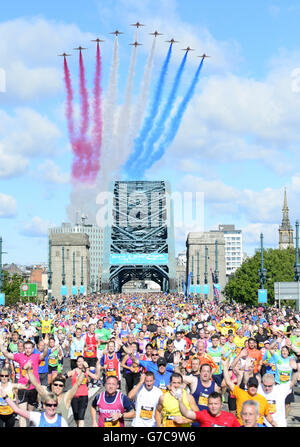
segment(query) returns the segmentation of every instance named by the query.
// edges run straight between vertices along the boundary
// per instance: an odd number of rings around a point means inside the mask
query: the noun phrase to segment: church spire
[[[279,248],[281,249],[285,249],[289,247],[293,247],[294,246],[293,241],[293,229],[290,223],[289,216],[289,210],[287,200],[287,196],[286,189],[285,187],[284,194],[284,201],[282,211],[282,222],[280,227],[279,228]]]
[[[286,187],[284,190],[284,202],[282,212],[282,221],[281,228],[284,229],[290,229],[291,227],[290,221],[289,218],[289,210],[287,202],[287,198]]]

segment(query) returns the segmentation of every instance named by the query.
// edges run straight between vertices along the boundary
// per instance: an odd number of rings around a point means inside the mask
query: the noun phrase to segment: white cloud
[[[49,120],[47,116],[39,114],[37,111],[27,108],[17,108],[12,115],[0,110],[0,132],[1,136],[0,141],[0,169],[0,177],[10,177],[26,171],[29,163],[29,158],[55,154],[61,151],[59,144],[60,132],[56,125]]]
[[[1,193],[0,194],[0,218],[8,218],[15,217],[17,213],[17,204],[16,200],[12,196]]]
[[[6,93],[3,97],[4,101],[14,100],[26,101],[28,102],[34,99],[41,100],[42,97],[51,97],[56,93],[62,92],[63,84],[63,78],[61,64],[61,59],[56,56],[65,51],[70,51],[74,46],[92,40],[92,33],[82,32],[78,26],[74,24],[68,24],[52,21],[39,17],[31,18],[19,18],[0,23],[0,57],[1,65],[6,73],[7,86]]]
[[[30,237],[47,237],[48,233],[48,230],[53,224],[49,222],[44,220],[37,216],[35,216],[30,222],[26,223],[23,224],[23,228],[20,231],[22,235]]]
[[[60,166],[57,166],[55,162],[51,160],[45,160],[45,162],[38,167],[38,177],[43,181],[48,183],[59,184],[66,184],[70,181],[70,177],[68,173],[62,173],[59,167]]]

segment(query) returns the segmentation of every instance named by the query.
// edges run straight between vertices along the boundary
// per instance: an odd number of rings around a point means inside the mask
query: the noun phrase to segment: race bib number
[[[74,355],[76,359],[78,357],[83,355],[82,354],[81,352],[75,352]]]
[[[276,401],[274,400],[270,400],[272,401],[268,401],[269,405],[269,407],[270,411],[268,411],[272,414],[276,413]]]
[[[174,418],[170,416],[169,415],[166,419],[166,427],[177,427],[177,426],[174,421]]]
[[[48,361],[49,365],[49,366],[53,367],[57,365],[57,359],[55,359],[49,358],[49,363]]]
[[[86,352],[86,357],[93,357],[93,351],[89,350],[87,351]]]
[[[104,421],[104,427],[120,427],[120,425],[119,420],[115,421],[112,420],[112,418],[105,418]]]
[[[206,395],[201,395],[199,396],[198,405],[207,406],[208,404],[208,396]]]
[[[3,415],[9,415],[13,413],[13,411],[9,405],[0,405],[0,414]]]
[[[85,377],[82,382],[81,384],[84,385],[88,384],[87,383],[87,378]]]
[[[116,370],[114,369],[107,369],[107,374],[108,378],[110,376],[116,376]]]
[[[152,407],[147,407],[143,406],[141,407],[140,418],[142,419],[151,420],[153,416],[153,412],[154,408]]]
[[[45,366],[45,361],[44,360],[40,362],[39,365],[41,367]]]
[[[23,376],[21,377],[27,377],[27,371],[28,370],[22,369],[21,375]]]
[[[280,382],[288,382],[290,378],[290,374],[288,373],[281,373],[279,374]]]

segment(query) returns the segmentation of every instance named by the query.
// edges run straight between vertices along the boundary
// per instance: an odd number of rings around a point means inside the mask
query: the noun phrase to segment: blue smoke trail
[[[138,167],[143,170],[143,164],[147,164],[147,161],[153,150],[154,145],[159,139],[163,133],[165,128],[165,124],[172,110],[175,101],[181,78],[183,73],[187,58],[187,52],[186,52],[180,65],[175,77],[172,88],[165,106],[161,114],[155,127],[152,131],[150,135],[145,144],[145,149],[141,163],[142,165]]]
[[[149,159],[145,167],[139,174],[143,176],[145,169],[150,167],[164,155],[166,149],[173,141],[178,131],[184,114],[189,103],[192,98],[195,91],[196,86],[198,82],[200,74],[203,65],[204,57],[202,59],[192,81],[190,87],[178,108],[178,109],[175,115],[172,119],[169,126],[169,130],[160,144],[158,149],[153,154]]]
[[[142,151],[144,146],[144,142],[153,125],[156,116],[158,112],[161,101],[162,94],[172,51],[172,43],[169,48],[168,52],[162,67],[155,94],[154,99],[152,103],[149,115],[145,119],[141,130],[139,136],[135,139],[134,144],[134,148],[133,152],[127,161],[124,167],[125,171],[133,173],[134,171],[133,167]]]

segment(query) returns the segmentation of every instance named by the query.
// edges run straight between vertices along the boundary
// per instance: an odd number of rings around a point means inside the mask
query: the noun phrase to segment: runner
[[[96,395],[91,405],[92,427],[124,427],[124,419],[128,418],[129,419],[134,417],[135,413],[132,404],[127,396],[117,390],[118,386],[118,380],[116,376],[111,376],[107,378],[105,385],[105,391]],[[99,412],[98,422],[97,420],[97,411]]]
[[[146,371],[148,372],[141,374],[139,383],[129,392],[128,397],[131,401],[135,400],[136,413],[132,423],[132,427],[157,427],[155,416],[157,406],[160,398],[162,394],[162,390],[155,386],[155,380],[154,373],[150,371]]]

